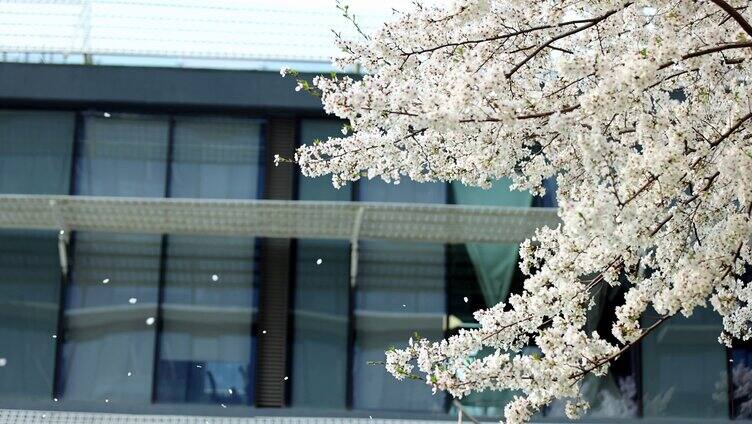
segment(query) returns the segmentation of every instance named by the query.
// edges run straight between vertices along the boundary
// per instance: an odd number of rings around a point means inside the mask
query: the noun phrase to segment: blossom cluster
[[[724,319],[723,343],[752,337],[752,288],[742,276],[752,260],[752,97],[749,89],[752,68],[752,9],[744,2],[677,0],[596,0],[585,2],[550,0],[458,0],[446,7],[417,5],[363,40],[338,40],[344,54],[336,59],[337,66],[359,66],[368,73],[360,79],[337,76],[316,78],[311,85],[320,94],[325,111],[349,121],[345,136],[299,147],[294,158],[306,176],[331,175],[336,186],[364,177],[396,182],[405,177],[418,181],[455,181],[486,188],[499,178],[511,178],[515,189],[544,194],[543,180],[556,177],[561,226],[541,229],[520,247],[525,289],[500,304],[474,314],[480,326],[440,341],[413,339],[407,348],[387,351],[387,368],[396,378],[420,377],[432,388],[460,397],[474,391],[510,389],[520,394],[504,408],[507,422],[522,423],[556,399],[568,399],[567,414],[574,418],[588,410],[587,402],[578,395],[584,377],[607,373],[608,365],[672,315],[691,315],[697,307],[713,307]],[[587,312],[593,305],[593,292],[606,286],[626,285],[625,302],[617,308],[611,335],[586,331]],[[661,317],[648,326],[641,320],[650,308]]]

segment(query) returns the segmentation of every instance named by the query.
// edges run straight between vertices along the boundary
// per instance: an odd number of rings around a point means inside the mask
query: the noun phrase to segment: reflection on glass
[[[255,242],[247,238],[171,236],[167,240],[166,277],[163,304],[163,324],[160,343],[160,360],[158,368],[157,400],[161,402],[220,403],[229,404],[251,404],[253,392],[252,338],[254,262]]]
[[[0,234],[0,357],[5,358],[5,366],[0,368],[0,396],[4,399],[48,399],[52,396],[60,283],[61,279],[57,248],[57,233],[48,231],[2,230]],[[31,194],[67,194],[69,190],[74,121],[73,113],[30,111],[0,111],[0,193]]]
[[[135,401],[142,403],[150,401],[154,358],[156,305],[160,267],[161,237],[156,235],[96,233],[75,233],[71,248],[73,252],[72,270],[66,296],[64,319],[65,333],[58,392],[63,399],[98,401]],[[165,192],[168,122],[162,118],[114,114],[109,117],[88,115],[85,119],[80,154],[76,159],[77,195],[163,197]]]
[[[161,237],[154,235],[94,233],[78,232],[75,238],[75,249],[71,280],[66,292],[64,345],[60,378],[60,397],[67,400],[148,402],[151,398],[154,338],[154,324],[148,319],[156,316],[157,290]]]
[[[705,418],[726,418],[728,414],[727,361],[725,348],[716,341],[722,327],[720,319],[714,311],[698,307],[690,318],[679,316],[672,318],[658,328],[643,341],[642,352],[643,403],[645,417],[682,417]],[[648,321],[642,325],[650,325]]]
[[[252,324],[253,320],[255,239],[247,238],[169,235],[167,239],[163,309],[163,324],[160,343],[156,399],[161,402],[252,404],[254,377]],[[260,125],[258,121],[234,119],[180,118],[175,121],[171,190],[171,197],[234,199],[254,199],[258,197],[260,162]]]

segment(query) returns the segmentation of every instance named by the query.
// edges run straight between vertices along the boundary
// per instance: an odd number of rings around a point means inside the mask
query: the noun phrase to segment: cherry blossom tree
[[[560,226],[540,229],[521,245],[521,268],[527,277],[522,291],[503,303],[475,313],[480,328],[465,330],[445,340],[411,339],[407,348],[387,351],[386,369],[398,379],[421,378],[434,390],[461,397],[475,391],[512,389],[521,394],[504,408],[507,423],[523,422],[555,399],[567,399],[566,415],[577,418],[589,407],[578,391],[585,376],[607,374],[608,365],[674,314],[692,315],[696,308],[712,308],[724,319],[720,343],[750,339],[752,318],[752,287],[741,277],[752,258],[752,95],[752,4],[741,0],[592,0],[460,0],[442,7],[417,4],[361,41],[337,40],[345,55],[336,59],[337,66],[361,66],[368,74],[359,80],[334,75],[299,82],[299,88],[320,94],[325,111],[348,121],[341,137],[299,147],[294,158],[306,176],[331,175],[335,186],[364,177],[396,182],[405,177],[418,181],[459,181],[468,185],[487,187],[496,179],[512,178],[514,188],[542,195],[544,179],[557,178]],[[596,289],[626,284],[625,302],[617,307],[611,336],[586,331],[586,320]],[[661,317],[647,326],[640,318],[651,309]],[[526,353],[533,344],[539,353]],[[491,354],[475,356],[483,348]]]

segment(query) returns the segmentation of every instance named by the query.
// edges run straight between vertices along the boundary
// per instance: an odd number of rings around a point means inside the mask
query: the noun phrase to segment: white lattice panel
[[[444,243],[486,242],[491,243],[517,243],[532,235],[536,228],[544,225],[555,226],[559,222],[554,209],[415,204],[252,200],[248,201],[127,198],[77,196],[0,195],[0,228],[151,233],[225,235],[294,238],[350,239],[356,234],[362,239],[384,239]],[[355,219],[362,208],[362,220]]]

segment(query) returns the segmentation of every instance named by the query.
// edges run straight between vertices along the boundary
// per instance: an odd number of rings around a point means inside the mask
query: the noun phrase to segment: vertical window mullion
[[[65,305],[67,297],[67,288],[70,283],[70,278],[74,264],[72,260],[75,241],[74,234],[70,233],[66,253],[68,264],[67,274],[63,275],[61,270],[57,320],[56,340],[54,369],[52,391],[52,398],[57,400],[61,395],[61,376],[63,371],[62,358],[65,333],[64,319]],[[77,159],[84,128],[84,121],[81,112],[76,112],[74,116],[74,127],[72,143],[69,183],[68,191],[69,195],[75,195],[77,190]]]
[[[169,241],[167,234],[162,234],[161,238],[159,272],[155,324],[154,347],[153,351],[154,355],[152,375],[151,396],[152,403],[157,403],[157,392],[159,372],[159,364],[161,353],[161,336],[163,325],[163,304],[166,279],[167,249]],[[174,146],[175,120],[173,116],[169,117],[167,146],[165,179],[164,188],[164,198],[171,198],[171,192],[172,167]]]
[[[353,409],[354,375],[353,376],[354,366],[354,355],[356,331],[355,322],[356,318],[355,313],[355,304],[356,288],[348,277],[348,305],[347,332],[346,385],[346,408],[349,410]],[[359,201],[359,184],[356,180],[352,185],[350,196],[353,203]],[[352,245],[349,245],[350,249],[350,260],[352,260]]]
[[[449,244],[444,244],[444,290],[445,298],[444,319],[443,338],[446,339],[450,336],[449,331],[450,301],[450,286],[451,272],[450,268],[451,248]],[[449,413],[452,403],[452,397],[446,390],[444,393],[444,412]],[[453,198],[451,194],[450,183],[445,183],[445,204],[453,204]]]

